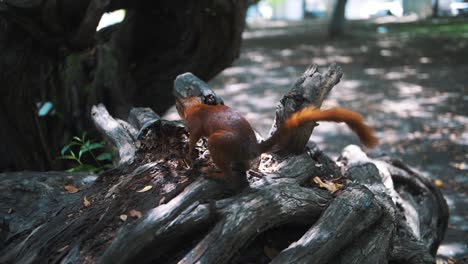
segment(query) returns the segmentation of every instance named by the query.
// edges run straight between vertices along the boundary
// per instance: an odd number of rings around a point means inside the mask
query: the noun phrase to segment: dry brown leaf
[[[141,212],[133,209],[130,211],[130,215],[135,218],[141,218],[142,214]]]
[[[83,204],[85,207],[89,207],[91,204],[89,200],[88,201],[86,194],[83,199]]]
[[[279,251],[277,249],[266,246],[264,246],[264,252],[267,257],[271,259],[275,258],[279,253]]]
[[[127,220],[128,216],[124,214],[122,214],[121,216],[120,214],[120,219],[125,222]]]
[[[334,193],[339,190],[343,188],[343,184],[335,183],[331,181],[323,181],[318,177],[314,177],[313,180],[313,182],[319,185],[319,187],[326,189],[332,193]]]
[[[187,183],[189,179],[187,177],[183,177],[180,182],[182,184],[183,184]]]
[[[69,193],[76,193],[80,190],[78,188],[72,185],[64,185],[64,189]]]
[[[437,178],[434,182],[434,185],[439,188],[443,187],[444,185],[442,181],[438,179]]]
[[[148,185],[146,186],[140,190],[136,191],[140,193],[149,191],[150,190],[153,188],[151,185]]]

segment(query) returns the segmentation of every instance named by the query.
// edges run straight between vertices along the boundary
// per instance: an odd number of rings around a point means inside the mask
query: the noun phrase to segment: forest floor
[[[338,63],[343,69],[344,75],[341,81],[332,91],[322,107],[342,106],[361,113],[369,124],[374,127],[380,140],[380,146],[368,152],[372,155],[388,154],[402,160],[423,174],[438,182],[450,208],[449,228],[439,252],[442,256],[455,258],[460,263],[468,262],[467,238],[468,234],[468,37],[468,20],[441,19],[409,23],[380,23],[358,22],[349,24],[344,38],[329,40],[326,35],[326,24],[314,21],[296,22],[275,22],[251,24],[244,34],[244,42],[239,59],[209,83],[224,100],[226,104],[242,112],[261,135],[267,135],[273,120],[275,107],[282,95],[291,88],[294,82],[311,63],[318,64],[322,73],[332,63]],[[324,152],[336,158],[347,144],[359,144],[356,137],[343,125],[323,123],[314,130],[311,140],[317,143]],[[173,111],[169,118],[176,118]]]

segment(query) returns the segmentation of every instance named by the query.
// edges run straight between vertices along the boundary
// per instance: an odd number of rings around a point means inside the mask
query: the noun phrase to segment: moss
[[[468,22],[464,19],[447,19],[445,20],[430,20],[419,22],[411,23],[397,24],[387,25],[390,34],[402,34],[409,35],[417,37],[419,36],[432,37],[440,37],[463,38],[468,38]]]

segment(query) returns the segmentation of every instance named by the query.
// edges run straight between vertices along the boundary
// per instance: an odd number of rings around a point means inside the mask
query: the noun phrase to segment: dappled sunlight
[[[406,72],[398,72],[393,71],[385,73],[384,78],[388,80],[396,80],[404,78],[408,76]]]
[[[328,62],[329,61],[325,58],[316,57],[312,59],[312,63],[317,64],[319,66],[326,66]]]
[[[384,57],[389,57],[393,55],[393,52],[390,50],[386,49],[382,49],[381,51],[380,49],[380,55]]]
[[[437,254],[445,256],[454,256],[460,254],[462,254],[468,250],[467,246],[466,244],[458,243],[452,243],[450,244],[442,244],[439,248],[437,252]]]
[[[433,114],[429,113],[418,104],[412,99],[404,99],[396,101],[388,100],[382,100],[382,108],[385,113],[393,113],[402,118],[407,118],[413,116],[423,117],[430,118]]]
[[[394,86],[398,89],[400,96],[415,96],[419,94],[420,95],[422,94],[423,88],[421,85],[413,84],[405,82],[396,82],[395,81]],[[402,73],[399,73],[393,72],[394,75],[398,75],[402,76]],[[390,75],[391,74],[386,74],[386,77]],[[436,102],[439,103],[441,102]]]
[[[265,54],[255,51],[251,52],[247,52],[245,56],[250,60],[253,62],[260,63],[265,62],[268,58],[268,60],[272,59],[266,56],[265,55]]]
[[[369,75],[380,75],[385,73],[386,71],[385,69],[381,68],[367,68],[363,70],[365,71],[364,72]]]
[[[368,124],[374,129],[379,140],[379,145],[376,149],[367,151],[378,155],[385,154],[400,158],[432,179],[440,179],[444,184],[442,190],[449,203],[451,214],[449,232],[466,232],[468,222],[466,215],[468,201],[466,196],[467,180],[468,113],[466,109],[468,99],[466,74],[468,67],[467,63],[450,64],[455,58],[442,56],[441,51],[457,48],[458,43],[450,43],[441,48],[428,45],[424,42],[412,42],[411,34],[391,36],[391,28],[387,34],[377,34],[375,39],[349,39],[329,40],[316,32],[324,29],[300,27],[289,29],[287,24],[278,23],[273,29],[247,30],[242,51],[238,60],[209,83],[216,93],[222,97],[226,104],[241,112],[261,135],[266,136],[274,119],[276,106],[281,98],[310,64],[315,63],[323,74],[331,63],[338,63],[343,69],[344,74],[339,84],[333,88],[321,108],[344,107],[360,113]],[[310,140],[318,144],[319,148],[329,155],[337,157],[345,146],[352,144],[361,145],[356,135],[344,124],[322,122],[315,128]],[[439,255],[452,256],[467,251],[466,246],[449,240],[439,249]],[[165,117],[173,119],[180,119],[173,108]],[[259,36],[270,36],[262,41]],[[460,195],[452,190],[462,190]]]
[[[426,57],[421,57],[420,59],[419,57],[419,62],[425,64],[430,63],[432,62],[430,58]]]
[[[329,61],[332,62],[343,64],[348,64],[353,62],[353,58],[349,56],[333,55],[335,56],[330,56]]]
[[[361,80],[344,80],[339,83],[339,87],[343,87],[340,89],[346,89],[346,91],[353,89],[356,89],[363,85]]]
[[[284,35],[288,33],[287,30],[283,29],[278,29],[274,30],[266,30],[250,31],[252,32],[247,31],[243,32],[243,39],[261,38],[266,37],[271,37]]]
[[[393,40],[387,39],[383,39],[385,40],[381,40],[377,41],[377,46],[383,48],[390,48],[395,46],[396,44],[397,43]]]
[[[231,93],[235,93],[243,90],[252,88],[252,84],[246,83],[235,83],[233,84],[229,84],[224,87],[224,92],[228,94]]]

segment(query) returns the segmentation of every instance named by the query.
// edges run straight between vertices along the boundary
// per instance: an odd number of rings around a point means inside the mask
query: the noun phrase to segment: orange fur
[[[314,107],[307,107],[293,114],[285,123],[283,127],[286,129],[292,130],[306,123],[311,122],[321,121],[342,122],[346,123],[350,129],[354,131],[358,136],[363,144],[368,147],[374,147],[378,144],[378,140],[374,135],[373,131],[370,127],[365,124],[363,119],[361,115],[357,113],[347,109],[343,108],[334,108],[326,110],[320,110]]]
[[[233,174],[232,167],[235,166],[244,171],[248,169],[250,160],[278,146],[283,147],[287,145],[291,132],[300,127],[311,122],[321,121],[344,122],[358,135],[363,144],[369,147],[377,146],[378,141],[374,135],[372,129],[365,124],[363,118],[358,113],[342,108],[335,108],[323,111],[313,107],[307,107],[291,116],[270,138],[258,144],[252,128],[246,119],[239,113],[224,105],[204,105],[198,97],[190,97],[176,101],[176,106],[180,116],[185,120],[189,133],[189,152],[193,149],[197,141],[202,137],[208,137],[208,147],[213,161],[223,174],[211,177],[227,181],[238,187],[242,181],[245,185],[245,175],[238,176]]]

